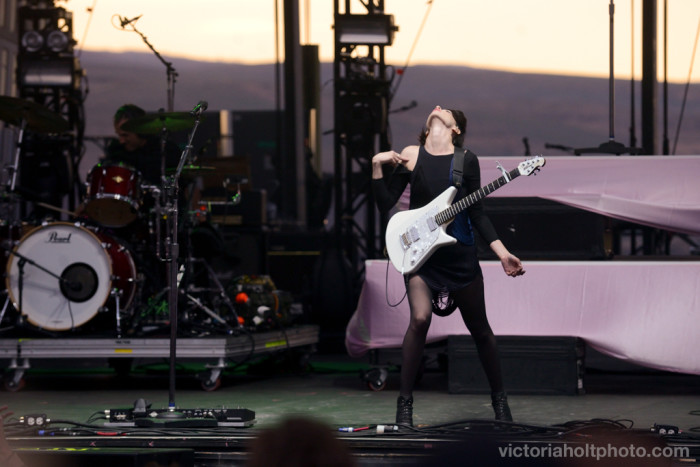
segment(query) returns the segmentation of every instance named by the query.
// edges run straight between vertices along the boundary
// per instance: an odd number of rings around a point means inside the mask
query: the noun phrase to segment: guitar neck
[[[469,207],[521,175],[517,167],[508,172],[508,178],[504,175],[454,203],[449,207],[439,212],[435,217],[436,223],[441,225],[450,221],[458,214]]]

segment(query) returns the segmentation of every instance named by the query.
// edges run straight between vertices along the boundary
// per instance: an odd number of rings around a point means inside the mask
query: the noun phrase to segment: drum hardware
[[[235,307],[222,284],[213,269],[205,259],[192,257],[192,249],[190,246],[189,250],[190,254],[186,260],[184,267],[185,272],[189,272],[191,277],[194,264],[201,264],[204,266],[208,276],[214,283],[215,287],[208,288],[196,287],[190,283],[182,294],[192,303],[211,317],[216,321],[224,325],[228,334],[232,334],[238,332],[239,323],[238,316]],[[226,306],[236,324],[236,328],[232,327],[226,320],[206,306],[198,299],[191,294],[199,292],[218,292],[218,296]]]
[[[110,293],[114,297],[116,306],[115,312],[116,326],[116,338],[122,338],[121,319],[121,312],[120,299],[122,294],[120,290],[114,287]]]
[[[225,326],[230,331],[234,331],[225,320],[215,312],[203,304],[201,300],[188,293],[184,292],[185,297],[191,302],[206,313],[216,321]]]
[[[1,325],[4,318],[4,317],[10,303],[10,299],[8,293],[7,295],[7,291],[4,291],[5,295],[6,295],[5,302],[3,306],[2,311],[0,311],[0,323]]]

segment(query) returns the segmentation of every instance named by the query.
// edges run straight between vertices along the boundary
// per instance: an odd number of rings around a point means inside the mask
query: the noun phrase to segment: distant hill
[[[596,146],[609,140],[609,100],[607,79],[516,73],[450,66],[415,66],[406,70],[389,111],[416,103],[415,109],[390,114],[389,122],[393,147],[398,150],[414,142],[427,115],[436,104],[464,110],[469,120],[467,145],[478,154],[492,156],[523,155],[526,149],[522,139],[527,137],[532,152],[548,155],[567,154],[559,150],[545,148],[546,143],[578,148]],[[154,55],[146,53],[112,53],[83,51],[80,58],[87,75],[86,136],[112,136],[111,117],[116,108],[127,102],[137,104],[150,111],[167,107],[166,69]],[[271,110],[275,108],[275,65],[249,65],[202,62],[165,56],[178,73],[175,89],[175,111],[190,110],[200,99],[208,100],[210,110]],[[691,85],[676,154],[700,154],[700,91]],[[615,140],[628,145],[630,141],[630,82],[618,80],[615,85]],[[333,102],[332,63],[323,63],[321,69],[322,94],[321,131],[333,130]],[[669,137],[673,145],[684,89],[684,85],[669,85]],[[328,134],[323,137],[323,171],[333,172],[333,136]],[[657,140],[661,153],[662,130],[662,92],[659,84],[658,101],[659,122]],[[81,168],[83,173],[89,169],[100,150],[91,146]],[[637,115],[641,107],[640,86],[636,84]],[[641,126],[637,116],[636,143],[641,144]]]

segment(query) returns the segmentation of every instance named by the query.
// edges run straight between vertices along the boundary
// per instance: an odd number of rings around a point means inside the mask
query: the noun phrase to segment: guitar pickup
[[[400,236],[401,243],[404,250],[408,250],[409,246],[414,243],[420,239],[420,234],[417,228],[411,227],[408,231],[401,235]]]
[[[404,233],[400,235],[400,242],[404,251],[409,249],[411,243],[408,237],[408,233]]]

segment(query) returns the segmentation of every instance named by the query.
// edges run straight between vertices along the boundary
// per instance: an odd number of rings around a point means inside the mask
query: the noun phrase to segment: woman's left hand
[[[525,271],[519,258],[511,254],[507,254],[501,261],[503,268],[505,272],[508,276],[515,277],[523,275]]]

